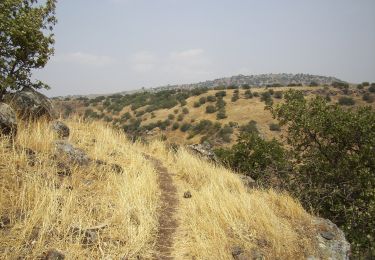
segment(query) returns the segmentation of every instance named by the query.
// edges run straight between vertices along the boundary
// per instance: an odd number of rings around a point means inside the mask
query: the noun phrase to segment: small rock
[[[61,141],[56,141],[55,144],[57,155],[59,157],[66,157],[67,160],[72,163],[75,163],[81,166],[88,165],[90,161],[89,157],[86,154],[83,150],[76,148],[72,145],[66,141],[60,140]]]
[[[8,105],[4,103],[0,103],[0,135],[13,136],[13,137],[16,135],[17,131],[17,124],[15,111]]]
[[[92,245],[96,243],[98,241],[97,232],[92,230],[87,230],[84,232],[84,236],[82,242],[82,243],[86,245]]]
[[[207,143],[203,143],[205,144],[199,144],[187,145],[187,148],[191,150],[193,152],[206,159],[214,162],[218,162],[218,160],[215,154],[212,150],[212,146]]]
[[[54,132],[60,137],[58,138],[68,138],[70,134],[70,130],[68,126],[62,122],[60,121],[54,121],[51,127]]]
[[[45,253],[43,258],[41,259],[46,260],[63,260],[65,259],[65,255],[60,251],[55,249],[51,249]]]
[[[239,177],[244,185],[249,188],[254,188],[256,185],[256,183],[254,179],[253,179],[249,176],[241,174],[238,174]]]
[[[186,191],[183,196],[185,198],[191,198],[192,196],[191,192],[190,191]]]
[[[119,174],[123,173],[123,169],[120,165],[116,164],[111,164],[111,170]]]
[[[69,166],[68,167],[65,163],[61,162],[58,162],[57,165],[57,174],[60,176],[71,176],[72,172]]]
[[[331,232],[324,231],[320,233],[322,237],[328,240],[331,240],[336,236]]]
[[[0,219],[0,228],[4,228],[8,226],[8,224],[9,226],[11,222],[9,217],[7,216],[1,216]]]
[[[232,256],[235,258],[244,252],[244,251],[241,247],[235,246],[237,247],[232,248]]]

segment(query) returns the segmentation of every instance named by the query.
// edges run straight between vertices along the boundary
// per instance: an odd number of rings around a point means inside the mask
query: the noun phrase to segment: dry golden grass
[[[276,192],[272,190],[248,190],[237,176],[228,170],[201,160],[182,149],[175,154],[166,150],[163,143],[156,141],[144,148],[163,161],[168,168],[176,174],[176,182],[181,200],[178,214],[179,226],[175,240],[174,253],[177,259],[232,259],[231,252],[233,247],[240,246],[250,253],[253,249],[262,254],[268,259],[302,259],[310,255],[315,255],[315,249],[313,240],[316,233],[312,225],[312,216],[306,213],[299,203],[286,194]],[[192,199],[182,199],[182,194],[189,190],[192,194]]]
[[[0,137],[0,216],[3,220],[10,218],[10,225],[0,229],[0,259],[13,259],[26,257],[30,259],[35,259],[51,248],[62,250],[68,259],[103,259],[110,256],[116,259],[127,257],[131,259],[138,257],[150,258],[154,251],[154,243],[158,224],[156,213],[159,203],[157,179],[153,168],[140,154],[135,152],[134,147],[126,140],[125,136],[100,123],[84,123],[73,119],[67,122],[71,130],[70,142],[86,151],[91,158],[119,164],[124,170],[124,174],[117,174],[106,167],[98,167],[93,164],[88,166],[80,167],[72,165],[72,176],[60,178],[57,174],[56,159],[52,157],[53,151],[53,142],[56,138],[46,123],[35,123],[28,125],[21,125],[14,146],[5,139]],[[73,229],[86,229],[103,224],[108,225],[97,233],[97,241],[92,245],[86,245],[82,241],[84,235],[73,233]],[[23,148],[29,148],[37,152],[35,166],[31,165]]]
[[[160,206],[160,192],[157,181],[157,174],[152,164],[143,157],[143,153],[149,154],[159,159],[169,171],[175,173],[173,180],[180,198],[176,216],[179,224],[174,236],[173,255],[178,259],[231,259],[232,248],[238,245],[250,253],[254,250],[264,255],[268,259],[301,259],[309,255],[316,255],[314,238],[316,231],[312,223],[312,216],[306,213],[299,203],[286,194],[270,190],[248,190],[234,173],[226,169],[199,159],[182,148],[176,153],[169,151],[164,143],[156,141],[149,144],[129,143],[124,135],[98,122],[89,123],[74,119],[67,122],[71,130],[70,142],[86,151],[91,158],[121,165],[125,173],[117,174],[109,168],[92,165],[81,167],[72,165],[72,175],[68,177],[58,177],[56,163],[59,158],[53,158],[53,142],[56,138],[46,123],[22,124],[13,146],[5,139],[0,137],[0,216],[3,220],[8,217],[11,224],[0,228],[0,259],[14,259],[20,257],[35,259],[51,248],[62,250],[68,259],[120,259],[121,257],[150,259],[154,255],[158,226],[158,210]],[[85,235],[72,232],[75,228],[85,229],[103,224],[108,225],[97,232],[97,240],[91,245],[85,245],[83,239]],[[30,159],[22,148],[30,148],[37,153],[34,167],[30,163]],[[191,199],[182,198],[183,193],[189,190],[193,194]]]

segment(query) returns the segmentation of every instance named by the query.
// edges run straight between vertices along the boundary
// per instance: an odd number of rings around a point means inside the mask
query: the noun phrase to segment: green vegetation
[[[215,106],[211,105],[208,105],[206,108],[206,113],[215,113],[216,111]]]
[[[34,82],[31,77],[32,70],[43,68],[53,53],[54,36],[52,32],[53,28],[57,21],[55,17],[55,10],[56,0],[47,0],[40,3],[34,0],[2,0],[0,3],[0,62],[0,102],[8,89],[17,90],[25,86],[36,88],[47,88],[48,86],[40,81]]]
[[[340,97],[338,103],[341,105],[347,106],[351,106],[355,104],[355,101],[350,97],[346,97],[342,96],[344,97]]]
[[[281,131],[280,125],[275,123],[271,123],[269,126],[269,129],[272,131]]]
[[[269,108],[281,126],[285,127],[287,133],[285,147],[275,140],[267,141],[261,138],[257,133],[255,122],[241,127],[241,133],[237,143],[231,149],[220,149],[216,151],[223,163],[236,170],[249,175],[255,179],[259,185],[287,190],[299,199],[306,209],[310,209],[321,216],[330,219],[343,229],[352,245],[354,255],[373,255],[375,251],[374,244],[375,216],[375,159],[374,155],[375,139],[375,112],[369,107],[359,107],[355,109],[345,109],[337,105],[329,105],[324,97],[316,97],[312,99],[306,100],[301,91],[288,91],[285,95],[285,103]]]

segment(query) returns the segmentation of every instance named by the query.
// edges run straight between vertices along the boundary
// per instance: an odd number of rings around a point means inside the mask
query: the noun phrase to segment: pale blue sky
[[[35,77],[45,81],[53,88],[47,92],[49,96],[74,94],[107,93],[177,83],[190,83],[239,74],[280,73],[305,73],[334,76],[350,82],[375,81],[375,0],[369,0],[224,0],[59,0],[57,8],[57,15],[59,22],[55,29],[56,38],[55,55],[44,70],[35,73]]]

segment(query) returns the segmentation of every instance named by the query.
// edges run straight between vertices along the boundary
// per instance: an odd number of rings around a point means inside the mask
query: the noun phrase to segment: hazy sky
[[[334,76],[350,82],[375,81],[375,0],[203,0],[59,0],[57,8],[57,17],[59,21],[55,29],[56,38],[55,55],[44,70],[35,72],[35,77],[48,83],[53,88],[47,92],[49,96],[74,94],[107,93],[177,83],[190,83],[239,74],[280,73],[305,73]]]

